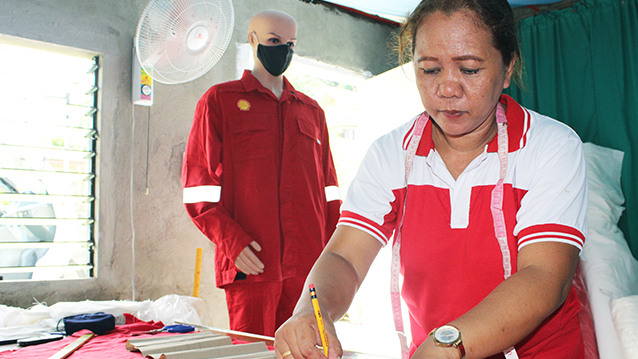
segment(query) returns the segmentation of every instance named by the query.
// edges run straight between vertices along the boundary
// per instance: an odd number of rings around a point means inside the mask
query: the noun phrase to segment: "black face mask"
[[[291,47],[287,44],[272,46],[265,46],[258,43],[257,56],[266,70],[273,76],[279,76],[284,73],[289,66],[291,62],[294,52]]]

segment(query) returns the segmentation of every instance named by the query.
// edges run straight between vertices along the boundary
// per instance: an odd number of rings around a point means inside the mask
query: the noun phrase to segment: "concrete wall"
[[[0,304],[25,308],[34,304],[34,299],[51,305],[60,301],[107,300],[155,300],[167,294],[191,295],[196,248],[201,246],[204,252],[200,296],[204,301],[203,318],[205,324],[226,328],[228,322],[223,291],[214,287],[213,246],[196,228],[187,216],[182,204],[180,176],[182,157],[196,102],[201,95],[213,84],[234,79],[236,72],[236,44],[245,42],[247,25],[253,13],[270,8],[284,10],[296,18],[299,24],[297,54],[354,70],[379,74],[394,66],[387,60],[391,58],[387,43],[394,28],[348,15],[321,5],[308,4],[299,0],[234,0],[235,28],[228,50],[214,68],[199,79],[180,85],[155,84],[154,106],[150,107],[132,106],[130,96],[132,41],[139,17],[146,5],[147,0],[1,0],[0,5],[0,33],[89,50],[103,55],[98,152],[97,251],[97,278],[73,281],[0,283]],[[131,196],[135,229],[135,290],[132,289],[132,263]],[[133,186],[131,195],[131,158],[133,154]]]

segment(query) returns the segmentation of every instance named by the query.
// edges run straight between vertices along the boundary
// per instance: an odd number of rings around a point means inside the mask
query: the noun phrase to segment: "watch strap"
[[[461,357],[461,359],[464,359],[466,354],[466,353],[462,340],[458,343],[459,344],[454,346],[459,350]]]

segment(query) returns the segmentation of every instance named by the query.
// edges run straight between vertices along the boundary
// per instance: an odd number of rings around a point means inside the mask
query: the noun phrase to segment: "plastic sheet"
[[[60,302],[50,306],[39,303],[28,309],[4,306],[0,305],[0,328],[30,326],[55,329],[62,318],[73,315],[102,312],[121,318],[123,313],[128,313],[144,321],[161,321],[167,325],[180,321],[196,324],[201,324],[200,312],[203,301],[199,298],[169,294],[154,301],[148,300],[140,302],[130,301],[98,301]]]

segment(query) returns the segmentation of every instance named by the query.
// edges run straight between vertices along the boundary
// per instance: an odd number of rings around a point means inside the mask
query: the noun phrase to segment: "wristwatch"
[[[459,329],[454,326],[450,325],[445,325],[440,327],[439,327],[432,330],[429,335],[432,335],[436,345],[442,347],[454,347],[458,349],[460,353],[462,359],[464,358],[466,354],[461,337]]]

